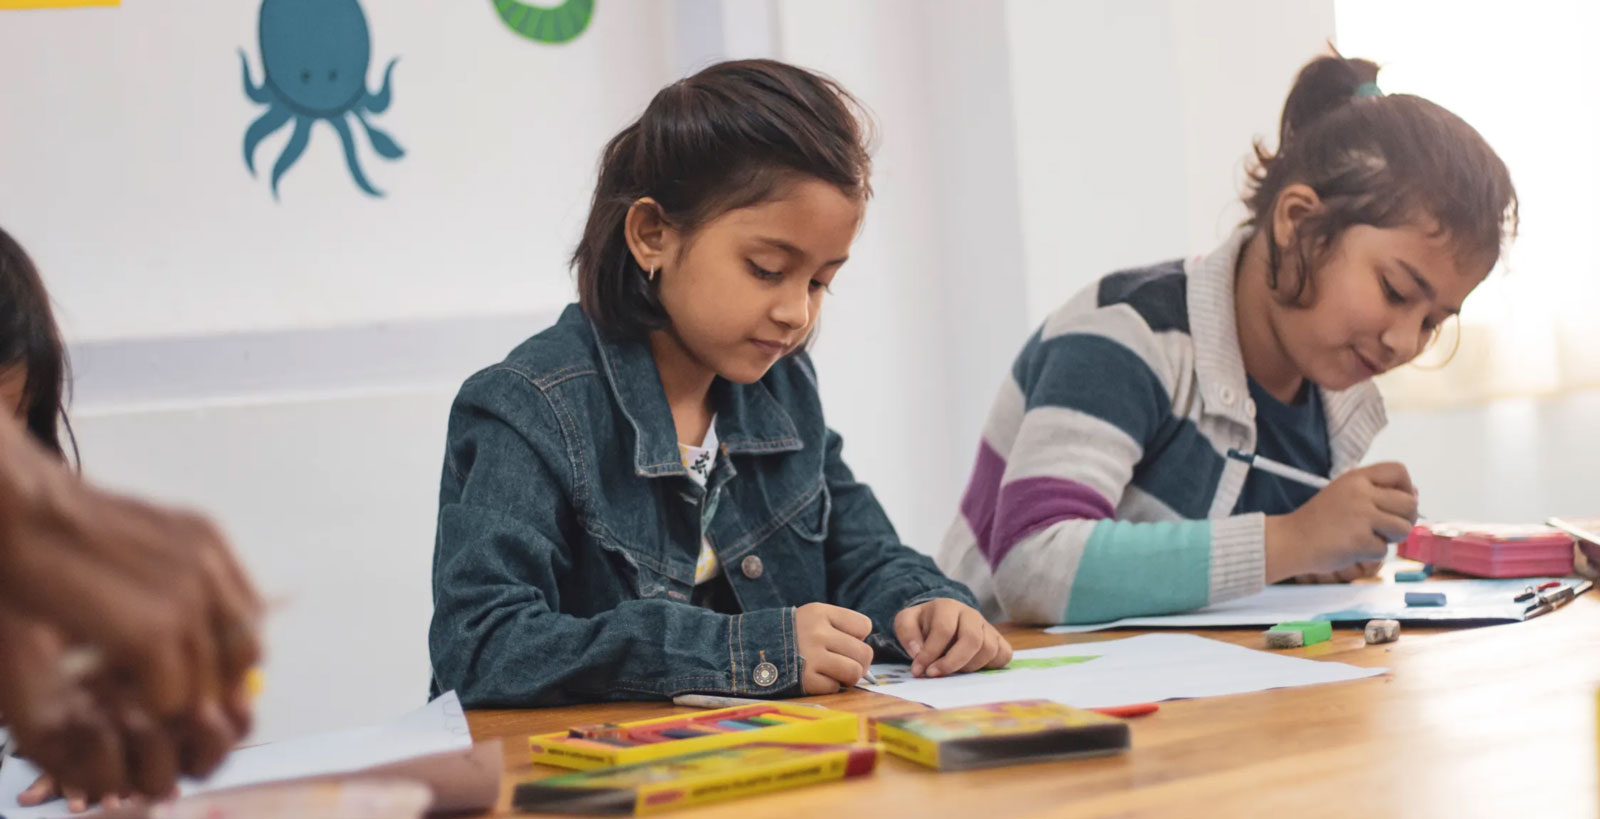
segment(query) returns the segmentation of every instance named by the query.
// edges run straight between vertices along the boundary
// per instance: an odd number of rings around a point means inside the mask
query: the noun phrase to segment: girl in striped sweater
[[[1375,63],[1334,56],[1316,59],[1301,71],[1285,104],[1276,154],[1259,145],[1246,199],[1249,220],[1211,255],[1107,275],[1058,309],[1025,344],[991,411],[959,514],[941,548],[939,566],[974,589],[987,617],[1034,623],[1087,623],[1188,610],[1243,596],[1281,580],[1343,581],[1371,572],[1391,542],[1404,537],[1416,518],[1416,492],[1403,465],[1358,465],[1386,415],[1371,377],[1412,360],[1491,270],[1516,223],[1516,196],[1504,163],[1470,125],[1426,99],[1378,92]],[[1334,479],[1319,492],[1225,456],[1231,450],[1256,453]]]

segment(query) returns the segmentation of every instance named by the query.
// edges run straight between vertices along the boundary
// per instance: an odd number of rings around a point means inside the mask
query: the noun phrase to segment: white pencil
[[[1256,469],[1285,478],[1311,488],[1320,490],[1329,484],[1329,479],[1288,465],[1257,454],[1245,453],[1236,449],[1230,449],[1227,454],[1229,458],[1243,462]]]
[[[1245,453],[1236,449],[1230,449],[1227,454],[1229,458],[1247,463],[1252,467],[1268,473],[1273,474],[1317,490],[1324,488],[1331,482],[1328,478],[1296,468],[1257,454]],[[1416,522],[1428,522],[1429,518],[1419,513],[1416,517]]]

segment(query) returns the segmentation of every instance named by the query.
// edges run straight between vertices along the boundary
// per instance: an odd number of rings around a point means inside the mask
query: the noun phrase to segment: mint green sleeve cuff
[[[1100,623],[1127,617],[1175,613],[1202,607],[1209,601],[1213,572],[1211,547],[1213,520],[1144,523],[1104,520],[1095,525],[1086,544],[1069,593],[1063,623]]]

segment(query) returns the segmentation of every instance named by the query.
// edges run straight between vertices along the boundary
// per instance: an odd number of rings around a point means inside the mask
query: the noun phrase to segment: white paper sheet
[[[324,774],[344,773],[432,754],[471,748],[470,730],[460,702],[452,690],[423,707],[386,724],[333,732],[237,750],[208,780],[181,782],[180,791],[184,795]],[[53,819],[70,816],[62,800],[34,808],[17,807],[16,796],[33,782],[38,772],[24,760],[8,759],[0,770],[0,816],[4,819]]]
[[[1270,626],[1281,622],[1310,620],[1353,621],[1392,619],[1417,623],[1442,623],[1457,622],[1502,623],[1523,621],[1529,605],[1513,601],[1526,587],[1554,580],[1571,587],[1583,581],[1571,578],[1522,578],[1505,580],[1448,580],[1405,583],[1371,583],[1304,585],[1272,585],[1258,594],[1182,614],[1130,618],[1099,624],[1056,626],[1045,630],[1050,633],[1080,633],[1120,627],[1149,628],[1189,628],[1243,626]],[[1406,607],[1405,592],[1435,592],[1447,595],[1446,607]]]
[[[1255,650],[1215,640],[1184,634],[1152,634],[1117,640],[1017,651],[1010,669],[932,679],[910,679],[908,665],[881,664],[871,668],[882,684],[876,686],[861,684],[863,688],[940,708],[957,707],[1020,699],[1047,699],[1078,707],[1108,707],[1183,698],[1207,697],[1358,679],[1384,674],[1387,668],[1365,668],[1342,663],[1318,661]],[[1084,661],[1042,668],[1019,667],[1065,657],[1094,657]]]

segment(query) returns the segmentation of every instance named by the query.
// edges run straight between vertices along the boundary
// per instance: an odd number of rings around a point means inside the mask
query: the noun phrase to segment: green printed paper
[[[1098,654],[1088,656],[1068,656],[1014,659],[1005,668],[985,670],[977,673],[995,673],[1023,669],[1041,670],[1082,663],[1098,658]]]

